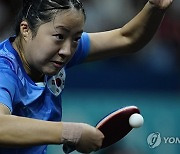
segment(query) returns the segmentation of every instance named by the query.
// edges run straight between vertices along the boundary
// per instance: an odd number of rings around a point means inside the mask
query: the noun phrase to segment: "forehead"
[[[67,28],[70,29],[83,29],[85,20],[84,16],[82,12],[75,9],[71,9],[69,10],[59,11],[56,15],[53,21],[52,21],[55,28],[57,28],[62,27],[62,26]]]

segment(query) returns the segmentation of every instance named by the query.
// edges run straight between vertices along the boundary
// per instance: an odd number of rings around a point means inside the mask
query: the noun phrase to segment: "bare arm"
[[[75,144],[77,151],[85,153],[89,153],[97,150],[101,147],[104,136],[99,130],[87,124],[82,123],[60,122],[53,122],[33,119],[11,115],[10,114],[9,109],[5,106],[1,104],[0,105],[0,125],[1,123],[0,132],[0,147],[25,147],[37,145],[50,144],[61,144],[68,143]]]
[[[170,0],[151,0],[151,2],[148,1],[144,8],[130,21],[125,25],[121,28],[105,32],[97,33],[89,33],[90,37],[91,43],[90,53],[87,59],[87,61],[118,56],[125,53],[130,53],[135,52],[144,47],[152,38],[156,32],[162,20],[165,13],[165,11],[172,1]]]
[[[22,147],[35,145],[50,144],[60,144],[61,138],[62,124],[59,122],[52,122],[39,120],[22,117],[14,116],[15,115],[10,115],[9,110],[4,106],[0,104],[0,121],[1,125],[0,130],[0,146],[7,147]]]

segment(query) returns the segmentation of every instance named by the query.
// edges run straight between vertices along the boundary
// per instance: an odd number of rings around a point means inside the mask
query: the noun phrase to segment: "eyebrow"
[[[69,29],[63,26],[56,26],[58,27],[54,27],[58,29],[63,29],[65,31],[69,33],[71,31]],[[81,31],[76,32],[76,34],[82,34],[83,32],[83,30],[79,30]]]

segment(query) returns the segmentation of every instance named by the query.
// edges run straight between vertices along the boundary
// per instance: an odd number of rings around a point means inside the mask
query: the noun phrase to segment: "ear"
[[[30,37],[31,31],[27,22],[28,21],[22,21],[20,25],[20,31],[22,36],[25,41],[28,41],[26,40]]]

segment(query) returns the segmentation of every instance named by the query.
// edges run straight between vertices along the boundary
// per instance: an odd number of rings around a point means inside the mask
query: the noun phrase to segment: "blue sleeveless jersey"
[[[12,38],[6,40],[0,44],[0,103],[8,107],[12,115],[20,116],[25,117],[43,120],[50,121],[61,121],[62,114],[61,95],[64,87],[66,74],[65,75],[65,70],[70,67],[80,63],[87,57],[89,49],[90,43],[89,38],[87,33],[83,33],[77,49],[73,57],[69,63],[62,69],[60,71],[57,75],[53,76],[45,76],[44,83],[34,83],[29,77],[25,71],[23,67],[22,63],[18,54],[12,46],[10,39],[14,39]],[[40,146],[36,146],[25,148],[0,148],[0,154],[42,154],[46,153],[47,145]]]

